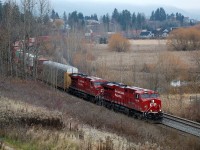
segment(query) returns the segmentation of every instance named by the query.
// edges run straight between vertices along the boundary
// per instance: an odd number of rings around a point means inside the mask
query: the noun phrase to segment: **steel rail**
[[[195,136],[200,137],[200,123],[189,120],[183,118],[168,114],[164,113],[163,116],[162,124],[166,126],[171,127],[184,132],[191,134]]]

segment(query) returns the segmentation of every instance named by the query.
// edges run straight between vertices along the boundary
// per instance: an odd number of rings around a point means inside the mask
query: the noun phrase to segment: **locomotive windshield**
[[[141,98],[157,98],[158,96],[158,94],[141,94]]]
[[[94,82],[94,86],[100,86],[102,83],[103,82]]]

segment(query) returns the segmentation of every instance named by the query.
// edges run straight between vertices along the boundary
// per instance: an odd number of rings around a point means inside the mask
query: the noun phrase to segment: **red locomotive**
[[[68,90],[71,93],[78,96],[82,97],[95,103],[99,102],[100,95],[102,95],[103,91],[103,86],[102,88],[101,84],[106,82],[107,81],[100,78],[91,76],[90,76],[83,74],[78,73],[74,73],[70,75],[71,79],[71,84]]]
[[[119,83],[108,82],[101,85],[104,87],[104,91],[102,96],[102,100],[105,106],[113,109],[116,110],[124,112],[129,115],[134,115],[135,117],[142,118],[153,119],[157,120],[162,119],[161,105],[161,101],[158,97],[158,93],[154,91],[137,87],[129,86]]]

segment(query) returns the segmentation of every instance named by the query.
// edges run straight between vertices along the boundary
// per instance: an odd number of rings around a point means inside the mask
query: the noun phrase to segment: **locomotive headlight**
[[[151,100],[151,103],[154,103],[154,100]]]

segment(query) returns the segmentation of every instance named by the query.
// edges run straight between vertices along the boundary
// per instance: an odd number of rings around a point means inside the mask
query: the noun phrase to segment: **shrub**
[[[125,52],[129,50],[130,48],[130,44],[128,40],[119,34],[118,33],[113,35],[112,35],[109,41],[108,45],[110,50],[118,52]]]
[[[168,46],[174,50],[181,50],[185,51],[190,50],[196,50],[200,48],[200,30],[197,28],[179,28],[181,29],[177,29],[171,32],[168,38]]]

